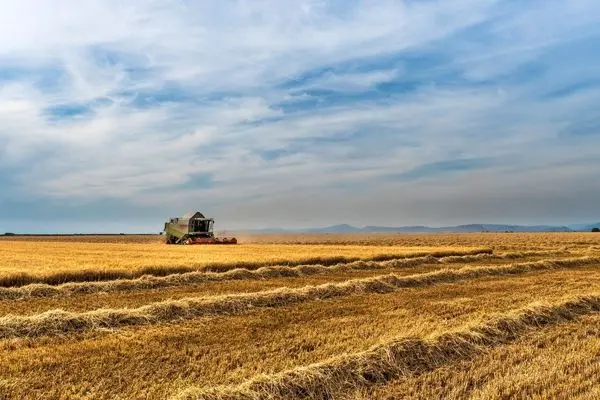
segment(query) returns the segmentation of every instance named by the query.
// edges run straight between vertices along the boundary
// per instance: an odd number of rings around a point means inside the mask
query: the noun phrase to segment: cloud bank
[[[591,0],[518,2],[513,0],[401,1],[201,1],[155,0],[123,2],[108,0],[73,1],[5,0],[0,15],[0,205],[0,231],[157,231],[163,219],[196,208],[215,217],[220,228],[296,227],[346,222],[358,225],[441,225],[471,222],[526,223],[568,223],[599,219],[600,177],[600,54],[595,50],[600,38],[600,3]]]

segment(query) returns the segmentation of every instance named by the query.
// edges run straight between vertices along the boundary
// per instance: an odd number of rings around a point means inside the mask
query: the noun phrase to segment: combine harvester
[[[215,237],[213,231],[214,219],[210,218],[205,218],[203,214],[199,212],[186,213],[182,218],[171,218],[170,221],[165,223],[164,231],[166,244],[202,245],[223,244],[237,244],[237,238],[223,238]]]

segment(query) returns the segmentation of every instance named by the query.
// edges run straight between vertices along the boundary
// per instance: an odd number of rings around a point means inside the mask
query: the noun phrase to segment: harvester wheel
[[[175,244],[176,242],[176,238],[170,235],[166,235],[165,243],[168,244]]]

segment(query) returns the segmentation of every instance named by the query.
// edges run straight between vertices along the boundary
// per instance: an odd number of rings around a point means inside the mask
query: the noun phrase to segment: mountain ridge
[[[322,227],[298,228],[268,228],[244,230],[245,232],[268,233],[403,233],[470,232],[561,232],[584,231],[590,231],[594,228],[600,228],[600,221],[599,223],[564,225],[524,225],[502,224],[478,224],[478,223],[449,226],[433,227],[421,225],[411,226],[385,226],[369,225],[361,227],[357,227],[349,224],[339,224]]]

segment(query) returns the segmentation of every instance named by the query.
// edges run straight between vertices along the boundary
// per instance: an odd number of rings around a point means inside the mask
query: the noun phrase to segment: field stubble
[[[73,281],[89,281],[139,277],[145,275],[165,276],[170,274],[197,271],[225,271],[237,268],[255,269],[272,265],[331,264],[361,260],[383,260],[406,256],[426,255],[437,252],[448,255],[462,254],[466,251],[480,252],[487,249],[468,247],[415,246],[411,247],[385,246],[338,245],[251,244],[230,246],[169,246],[159,243],[116,243],[40,241],[24,240],[16,241],[0,240],[0,286],[15,286],[39,282],[55,284]]]
[[[598,318],[600,287],[600,235],[576,234],[461,234],[457,235],[336,235],[244,238],[246,245],[226,247],[164,247],[147,237],[133,238],[91,238],[0,240],[0,277],[6,278],[0,292],[0,385],[0,398],[186,398],[210,399],[309,398],[477,398],[592,398],[598,367]],[[35,286],[7,279],[23,273],[44,283]],[[166,272],[140,277],[145,268],[155,268]],[[115,279],[97,271],[117,271]],[[81,271],[98,273],[84,279]],[[62,274],[63,281],[46,278]],[[568,338],[581,342],[580,348]]]

